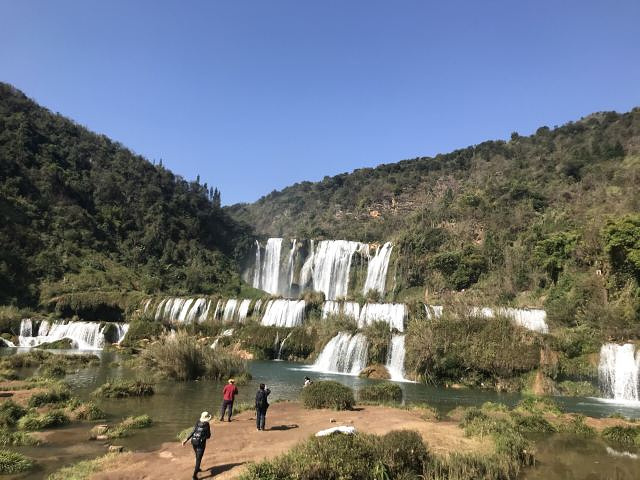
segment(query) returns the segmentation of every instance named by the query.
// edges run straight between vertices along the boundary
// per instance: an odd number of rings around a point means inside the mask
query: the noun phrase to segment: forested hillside
[[[236,218],[251,224],[264,236],[287,236],[313,238],[342,238],[366,241],[393,240],[396,244],[396,298],[423,295],[426,288],[429,297],[468,289],[497,303],[544,304],[553,319],[569,323],[580,322],[580,315],[594,316],[624,318],[625,326],[639,317],[640,242],[640,108],[624,114],[612,112],[593,114],[579,121],[554,128],[540,127],[534,135],[523,137],[514,132],[510,141],[491,141],[431,158],[418,158],[329,177],[318,183],[303,182],[265,196],[255,203],[235,205],[227,209]],[[617,309],[604,315],[602,310],[606,304]]]
[[[235,222],[220,208],[220,192],[198,182],[188,182],[159,165],[155,165],[104,136],[95,134],[67,119],[39,106],[10,85],[0,83],[0,304],[34,305],[64,293],[77,292],[188,292],[235,291],[240,285],[233,256],[249,241],[248,229]]]

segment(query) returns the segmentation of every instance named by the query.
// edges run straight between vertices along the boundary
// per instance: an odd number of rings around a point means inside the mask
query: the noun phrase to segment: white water
[[[516,324],[524,327],[530,330],[545,334],[550,333],[546,321],[546,313],[544,310],[532,309],[498,308],[494,309],[486,307],[474,307],[470,310],[472,314],[488,318],[492,318],[496,315],[502,315],[511,319]]]
[[[252,285],[258,289],[260,285],[261,275],[261,248],[259,243],[256,239],[255,243],[256,245],[256,254],[254,268],[254,272]]]
[[[232,335],[234,331],[233,329],[226,329],[217,337],[216,338],[210,347],[211,349],[215,349],[217,346],[219,342],[222,337],[227,337]]]
[[[277,300],[270,300],[267,304],[265,312],[261,321],[262,325],[268,326],[291,327],[302,325],[304,318],[304,314],[306,305],[304,300],[288,300],[281,299]]]
[[[375,322],[384,322],[388,324],[390,329],[395,329],[400,332],[404,332],[404,323],[407,313],[407,309],[405,304],[384,303],[367,303],[361,308],[358,320],[358,328],[362,329]]]
[[[297,239],[292,239],[292,243],[287,262],[287,269],[285,277],[287,283],[286,288],[281,293],[286,297],[292,297],[292,287],[294,280],[296,258],[297,252]]]
[[[282,243],[283,238],[269,238],[265,248],[265,256],[262,267],[260,286],[253,286],[272,294],[278,294],[280,270],[280,259]]]
[[[15,347],[15,346],[12,342],[1,337],[0,338],[0,343],[6,347]]]
[[[640,401],[639,395],[640,369],[640,351],[636,352],[635,345],[628,343],[623,345],[619,345],[612,343],[602,345],[600,353],[599,372],[599,382],[601,390],[606,397],[614,399],[615,401],[630,402],[636,402]]]
[[[361,333],[357,333],[353,335],[347,332],[340,332],[328,342],[314,364],[310,369],[315,371],[335,373],[341,373],[353,375],[357,375],[366,367],[368,358],[368,342],[365,336]]]
[[[19,347],[33,347],[65,338],[70,339],[74,348],[86,350],[91,350],[102,349],[105,343],[104,330],[107,325],[100,329],[100,323],[94,322],[70,322],[58,321],[51,323],[45,320],[42,321],[36,334],[37,335],[33,335],[33,322],[29,319],[24,319],[21,324],[19,342]],[[128,324],[115,324],[117,328],[117,339],[116,343],[120,343],[128,330]]]
[[[283,359],[282,358],[282,351],[284,346],[286,342],[290,337],[292,335],[293,331],[291,331],[282,341],[279,346],[279,347],[276,359],[279,360]]]
[[[246,319],[248,315],[248,311],[251,303],[251,299],[243,299],[240,304],[239,308],[238,309],[238,322],[243,323]]]
[[[235,316],[238,304],[237,299],[228,299],[224,307],[222,318],[223,323],[230,323],[234,321]]]
[[[175,323],[182,323],[203,322],[207,318],[211,304],[211,301],[204,298],[187,298],[169,297],[163,299],[158,305],[155,312],[154,317],[156,321],[163,320]]]
[[[443,310],[443,306],[429,305],[425,305],[425,309],[427,318],[431,320],[434,319],[439,318],[442,316]]]
[[[300,291],[302,291],[308,287],[312,279],[313,273],[313,266],[315,255],[315,241],[311,239],[309,254],[306,259],[302,267],[300,274]]]
[[[405,335],[393,335],[389,347],[387,358],[386,367],[392,380],[397,381],[405,381],[405,371],[404,367],[405,353]]]
[[[367,294],[371,290],[376,291],[383,295],[385,290],[388,266],[393,247],[391,243],[387,242],[378,249],[375,256],[369,260],[367,271],[367,275],[363,290],[363,294]]]
[[[323,302],[322,313],[321,319],[325,319],[331,315],[339,315],[341,312],[341,306],[339,302],[330,300]]]
[[[356,242],[341,240],[324,240],[319,243],[314,255],[312,276],[313,282],[313,290],[323,292],[326,299],[333,300],[347,295],[348,289],[349,276],[353,254],[367,248],[367,245]]]

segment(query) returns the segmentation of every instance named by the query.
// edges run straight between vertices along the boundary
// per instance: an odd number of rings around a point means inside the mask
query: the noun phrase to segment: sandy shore
[[[440,422],[425,420],[422,416],[422,412],[375,406],[360,407],[355,411],[338,412],[330,410],[305,410],[297,403],[276,403],[270,407],[267,417],[267,430],[263,432],[256,431],[254,413],[250,411],[239,414],[231,423],[212,422],[213,437],[208,443],[199,478],[233,479],[242,473],[248,463],[279,455],[320,430],[339,425],[354,425],[359,432],[379,434],[398,429],[409,429],[419,431],[432,452],[442,453],[487,450],[488,442],[465,437],[456,422],[444,421]],[[191,479],[194,463],[194,453],[189,443],[184,448],[178,441],[164,444],[157,450],[145,453],[134,453],[125,457],[115,467],[90,477],[103,480],[114,479]]]

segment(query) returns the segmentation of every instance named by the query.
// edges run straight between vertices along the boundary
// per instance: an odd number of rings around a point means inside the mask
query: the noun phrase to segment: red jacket
[[[223,389],[223,400],[233,401],[236,394],[238,394],[238,390],[236,386],[233,384],[227,384]]]

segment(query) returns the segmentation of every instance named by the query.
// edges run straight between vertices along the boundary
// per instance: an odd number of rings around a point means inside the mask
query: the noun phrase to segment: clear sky
[[[40,103],[118,141],[152,160],[161,160],[176,173],[221,188],[223,204],[249,201],[298,181],[313,180],[362,167],[450,151],[489,139],[508,138],[512,130],[527,135],[542,125],[555,126],[599,110],[626,111],[640,104],[640,1],[546,0],[526,1],[506,0],[430,1],[376,0],[266,1],[0,0],[0,80],[13,84]]]

